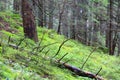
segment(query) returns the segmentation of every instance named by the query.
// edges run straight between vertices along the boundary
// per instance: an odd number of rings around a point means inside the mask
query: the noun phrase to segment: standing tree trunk
[[[62,18],[64,11],[64,9],[66,2],[65,0],[63,1],[63,5],[61,7],[59,4],[59,20],[57,33],[60,34],[61,34],[61,30]]]
[[[5,11],[7,7],[6,4],[7,6],[7,0],[0,0],[0,11]]]
[[[70,32],[70,37],[71,39],[75,39],[75,32],[76,34],[75,29],[75,27],[76,23],[75,25],[76,15],[76,9],[75,11],[76,5],[75,7],[76,3],[75,0],[73,0],[72,12],[71,19]]]
[[[46,5],[45,7],[46,3],[45,0],[32,0],[32,1],[34,8],[35,15],[38,20],[38,26],[42,26],[40,27],[46,26]]]
[[[114,55],[114,52],[112,48],[112,17],[113,19],[112,15],[112,11],[113,1],[111,0],[109,0],[109,10],[110,10],[109,14],[110,18],[109,23],[109,53],[110,55]]]
[[[13,7],[14,11],[17,13],[21,12],[20,11],[20,6],[21,0],[14,0]]]
[[[46,17],[45,8],[44,3],[45,5],[45,0],[37,0],[36,2],[38,3],[36,3],[38,7],[38,20],[39,18],[38,22],[38,26],[42,26],[40,27],[46,26]]]
[[[118,25],[117,26],[120,31],[120,0],[118,0],[118,14],[117,12],[118,16],[118,20],[117,23]],[[118,57],[120,54],[120,32],[118,32]]]
[[[23,21],[24,33],[25,37],[27,37],[34,40],[36,43],[38,40],[38,38],[36,29],[35,18],[32,12],[32,8],[30,6],[29,2],[26,0],[22,0],[22,15]]]
[[[118,54],[117,54],[119,57],[120,53],[120,32],[118,32]],[[119,25],[119,27],[120,27],[120,26]]]
[[[53,29],[53,11],[54,5],[53,7],[54,1],[53,0],[49,0],[49,18],[48,29]]]
[[[80,36],[81,38],[80,34],[81,28],[81,22],[80,24],[81,16],[82,16],[80,12],[82,9],[80,6],[80,4],[83,2],[80,0],[76,0],[76,9],[75,13],[76,17],[76,21],[75,24],[76,22],[75,31],[75,39],[79,41],[81,41]]]

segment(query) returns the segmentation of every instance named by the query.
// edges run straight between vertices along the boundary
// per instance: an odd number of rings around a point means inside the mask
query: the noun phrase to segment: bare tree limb
[[[61,48],[64,44],[66,42],[71,39],[65,39],[67,40],[63,41],[59,47],[58,51],[56,53],[53,57],[53,58],[57,56],[59,53],[61,49]]]
[[[57,64],[62,66],[63,69],[63,67],[73,72],[77,75],[84,77],[86,77],[97,80],[105,80],[103,78],[97,75],[90,72],[84,71],[80,69],[70,65],[66,63],[61,61],[62,62],[58,62],[58,60],[55,61],[60,64]],[[59,67],[60,67],[60,66],[59,65]]]
[[[82,69],[83,69],[86,63],[92,54],[96,49],[96,47],[92,50],[94,51],[91,51],[89,55],[83,64],[81,68]]]
[[[102,66],[96,74],[96,76],[99,74],[102,69]]]
[[[69,54],[67,53],[61,57],[58,61],[59,62],[67,55]]]
[[[24,41],[26,37],[24,37],[24,38],[20,40],[20,41],[17,45],[17,47],[19,47],[23,41]]]
[[[40,46],[44,38],[45,33],[43,33],[42,37],[37,46],[32,49],[32,52],[36,51],[34,50],[38,51],[41,46]]]
[[[50,49],[46,51],[44,56],[46,56],[50,50]]]
[[[8,38],[8,45],[10,43],[11,37],[10,35]]]
[[[42,47],[39,52],[41,52],[47,47],[54,44],[59,43],[57,42],[53,42],[55,43],[51,43],[43,46]]]

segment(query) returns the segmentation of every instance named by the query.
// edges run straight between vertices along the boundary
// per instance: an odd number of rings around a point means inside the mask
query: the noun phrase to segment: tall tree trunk
[[[0,0],[0,11],[5,11],[7,7],[6,4],[7,4],[7,0]]]
[[[38,0],[39,5],[38,14],[38,18],[39,18],[38,22],[38,26],[39,26],[43,27],[44,25],[44,15],[43,4],[43,0]]]
[[[54,6],[54,1],[53,0],[49,0],[49,18],[48,29],[53,29],[53,13],[54,7],[53,4]]]
[[[34,40],[36,43],[38,40],[38,38],[36,29],[35,18],[32,12],[32,8],[30,7],[30,3],[26,0],[22,0],[22,15],[23,21],[24,33],[25,37],[27,37]]]
[[[118,13],[117,17],[118,15],[118,20],[117,24],[119,24],[117,26],[120,31],[120,0],[118,0],[118,11],[117,15]],[[120,32],[118,32],[118,57],[120,54]]]
[[[118,32],[118,54],[117,54],[119,57],[120,53],[120,32]],[[120,26],[119,25],[119,27],[120,27]]]
[[[14,0],[13,7],[14,11],[17,13],[19,13],[20,12],[21,0]]]
[[[72,19],[70,27],[70,37],[71,39],[75,39],[75,32],[76,34],[75,29],[75,22],[76,16],[76,12],[75,8],[77,7],[75,7],[76,3],[75,0],[73,0],[73,4],[72,8],[73,6],[72,10],[71,21]]]
[[[62,18],[63,15],[66,2],[65,0],[63,2],[63,3],[62,7],[59,3],[59,20],[57,33],[60,34],[61,34],[61,30]]]
[[[34,6],[34,10],[36,17],[38,21],[38,26],[42,26],[40,27],[46,26],[46,12],[45,8],[46,10],[45,4],[46,4],[45,0],[32,0],[33,6]]]
[[[82,2],[82,0],[76,0],[76,6],[77,4],[76,11],[76,15],[77,19],[76,17],[76,22],[75,33],[76,31],[75,35],[75,39],[79,41],[81,41],[80,36],[81,38],[81,33],[80,33],[82,29],[81,26],[82,26],[80,22],[82,20],[81,16],[82,17],[81,11],[83,11],[80,5]]]
[[[110,55],[114,55],[114,52],[112,46],[113,45],[112,42],[112,20],[113,16],[112,18],[113,14],[112,10],[114,9],[112,9],[113,5],[113,0],[109,0],[109,7],[110,13],[109,14],[110,18],[109,23],[109,53]]]
[[[66,36],[67,38],[68,36],[68,31],[69,27],[68,24],[69,26],[69,21],[70,15],[68,15],[70,10],[69,9],[69,5],[65,5],[65,9],[64,14],[62,17],[63,17],[62,20],[61,33],[61,34]]]

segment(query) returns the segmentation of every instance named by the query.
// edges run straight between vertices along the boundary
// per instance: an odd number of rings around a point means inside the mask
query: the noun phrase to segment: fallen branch
[[[58,60],[55,62],[60,63],[58,64],[69,70],[73,72],[77,75],[84,77],[86,77],[97,80],[105,80],[103,78],[97,75],[90,72],[84,71],[80,69],[70,65],[64,62],[59,62]],[[100,69],[98,73],[97,74],[102,70]]]
[[[38,51],[44,38],[45,33],[43,32],[42,38],[41,39],[36,50],[37,51]]]
[[[99,74],[102,69],[102,66],[96,74],[96,76]]]
[[[41,46],[41,49],[37,52],[42,52],[45,48],[54,44],[59,43],[57,42],[53,42],[55,43],[46,44],[48,45]]]
[[[50,49],[46,51],[44,56],[46,56],[50,50]]]
[[[67,53],[61,57],[58,61],[59,62],[67,55],[69,54]]]
[[[15,44],[9,44],[9,46],[15,49],[16,49],[20,48]]]
[[[58,51],[56,53],[52,58],[56,57],[59,53],[61,49],[65,42],[66,42],[71,39],[66,39],[68,40],[63,41],[59,47]]]
[[[19,47],[26,38],[25,37],[22,39],[20,41],[17,45],[15,44],[9,44],[11,39],[11,36],[9,36],[8,41],[8,45],[13,48],[16,49],[21,48]]]
[[[55,62],[67,69],[73,72],[77,75],[84,77],[86,77],[97,80],[104,80],[102,77],[98,76],[99,72],[103,69],[102,68],[96,73],[98,74],[94,74],[90,72],[84,71],[80,69],[75,67],[68,64],[66,63],[69,61],[64,62],[60,61],[69,53],[66,53],[63,57],[58,60],[55,60]],[[59,52],[63,44],[67,41],[69,40],[65,40],[59,47],[59,49],[57,53],[56,52],[55,56],[58,55]],[[20,49],[18,48],[20,47],[14,44],[10,44],[8,45],[16,49]],[[46,52],[46,55],[49,51],[49,50]],[[36,61],[36,65],[38,62],[39,61]],[[17,58],[18,58],[18,57],[17,56]],[[20,59],[21,59],[21,58],[20,57]],[[31,58],[31,60],[32,60],[32,59]]]
[[[83,69],[86,63],[92,54],[97,48],[95,47],[90,53],[89,55],[83,64],[81,68],[82,69]]]
[[[8,39],[8,45],[11,39],[11,36],[9,36]]]
[[[24,38],[20,40],[20,41],[17,45],[18,48],[26,38],[25,36]]]

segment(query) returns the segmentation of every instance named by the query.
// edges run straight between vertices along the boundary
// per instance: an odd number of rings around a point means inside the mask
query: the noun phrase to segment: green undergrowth
[[[63,62],[70,60],[68,63],[68,64],[81,68],[86,59],[90,53],[94,48],[95,47],[86,46],[74,40],[70,40],[65,43],[62,47],[58,55],[54,58],[52,58],[56,53],[58,51],[59,47],[64,40],[66,40],[67,39],[63,36],[59,35],[54,31],[43,28],[37,27],[38,33],[39,42],[35,44],[32,40],[24,38],[23,29],[21,25],[21,19],[19,15],[6,12],[1,12],[0,14],[0,18],[1,16],[3,20],[10,24],[10,27],[15,31],[14,33],[3,30],[0,31],[0,80],[91,80],[91,79],[74,75],[75,74],[66,69],[62,68],[60,68],[58,64],[54,63],[54,59],[60,59],[64,54],[68,53],[68,55],[61,61],[65,61]],[[107,55],[107,53],[104,53],[104,51],[97,49],[91,56],[83,68],[83,70],[91,72],[95,74],[98,72],[101,67],[102,67],[102,71],[98,74],[107,80],[119,80],[120,78],[120,62],[119,57],[111,56]],[[8,45],[10,44],[20,47],[17,49],[11,47]],[[38,50],[37,48],[35,50],[35,47],[38,47],[39,46]],[[22,43],[19,45],[20,41]]]

